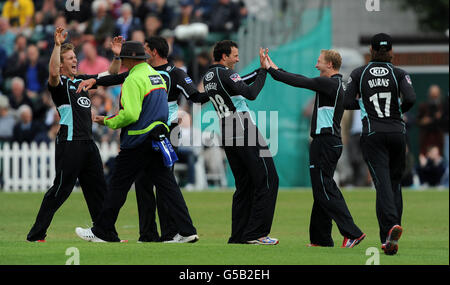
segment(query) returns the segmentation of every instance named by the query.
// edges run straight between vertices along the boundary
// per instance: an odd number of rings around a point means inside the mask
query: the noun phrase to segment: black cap
[[[384,33],[380,33],[375,35],[374,35],[371,40],[371,45],[373,50],[378,51],[379,51],[381,47],[385,47],[387,51],[388,51],[392,49],[392,38],[388,35]]]
[[[144,60],[150,57],[145,52],[145,51],[144,47],[142,43],[137,41],[127,41],[122,44],[122,46],[119,58],[123,58],[140,59]]]

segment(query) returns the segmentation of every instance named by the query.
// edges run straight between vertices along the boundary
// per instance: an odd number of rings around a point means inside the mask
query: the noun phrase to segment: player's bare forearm
[[[114,57],[114,58],[108,70],[109,73],[112,74],[118,74],[120,70],[121,64],[121,60],[118,58]]]
[[[49,66],[49,85],[54,86],[58,85],[59,81],[60,71],[60,53],[61,47],[60,43],[59,45],[55,43],[50,59]]]

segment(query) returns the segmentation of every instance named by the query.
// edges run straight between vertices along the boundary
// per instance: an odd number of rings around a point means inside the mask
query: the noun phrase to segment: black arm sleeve
[[[262,69],[258,72],[253,84],[250,86],[243,82],[238,74],[231,70],[225,70],[222,74],[221,79],[231,92],[229,96],[237,96],[241,95],[249,100],[255,100],[262,89],[264,85],[266,78],[267,74],[266,70]]]
[[[402,72],[402,73],[399,78],[399,88],[400,94],[402,101],[401,108],[402,112],[406,112],[410,110],[413,106],[416,100],[416,95],[414,90],[412,84],[410,77],[406,72]]]
[[[130,72],[123,72],[125,73],[118,74],[114,74],[101,77],[96,80],[96,85],[99,86],[110,86],[122,84],[125,80],[129,73]]]
[[[287,84],[294,87],[304,88],[308,89],[325,94],[329,94],[329,90],[334,88],[332,81],[328,79],[330,78],[325,77],[321,77],[309,78],[302,75],[287,72],[281,69],[277,70],[271,67],[268,71],[271,76],[276,80]]]
[[[345,92],[344,101],[344,109],[347,110],[356,110],[360,109],[360,106],[357,97],[359,93],[358,86],[357,77],[358,79],[360,78],[358,75],[356,70],[354,70],[349,77],[346,88]]]
[[[203,104],[207,102],[209,102],[209,96],[204,92],[197,92],[193,94],[192,93],[189,99],[191,101],[195,103],[199,103]]]
[[[253,83],[256,79],[256,75],[257,76],[259,71],[261,70],[259,69],[257,69],[255,70],[250,73],[246,75],[242,76],[242,80],[243,80],[245,84],[249,85]]]

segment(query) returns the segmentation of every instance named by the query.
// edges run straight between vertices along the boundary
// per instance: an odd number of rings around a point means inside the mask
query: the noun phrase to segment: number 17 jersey
[[[345,109],[360,109],[363,127],[362,134],[385,133],[406,133],[405,124],[402,118],[402,114],[410,109],[412,105],[410,102],[415,100],[415,95],[410,77],[405,71],[392,65],[390,62],[370,62],[366,65],[358,68],[353,71],[348,79],[344,103]],[[353,108],[350,107],[351,103],[360,105]]]

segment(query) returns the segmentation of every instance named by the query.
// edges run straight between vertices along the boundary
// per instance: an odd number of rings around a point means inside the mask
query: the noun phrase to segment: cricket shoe
[[[41,240],[31,240],[33,241],[27,240],[29,242],[39,243],[43,243],[47,241],[44,239]]]
[[[402,234],[402,227],[399,225],[395,225],[389,230],[388,235],[385,245],[384,243],[381,248],[382,248],[386,255],[394,255],[397,253],[398,249],[398,241],[400,238]]]
[[[92,232],[91,228],[84,229],[80,227],[77,227],[75,230],[76,234],[81,238],[84,240],[91,242],[107,242],[103,240],[95,236],[96,235]]]
[[[267,236],[268,237],[262,237],[258,239],[254,240],[247,241],[248,244],[267,245],[277,245],[279,242],[279,240],[275,238],[271,238]]]
[[[199,239],[198,235],[182,236],[180,234],[176,234],[173,239],[168,241],[164,241],[163,243],[194,243],[198,241]]]
[[[342,248],[352,248],[359,244],[366,236],[367,235],[363,233],[359,238],[355,239],[350,239],[346,237],[344,237],[343,243],[341,247]]]

